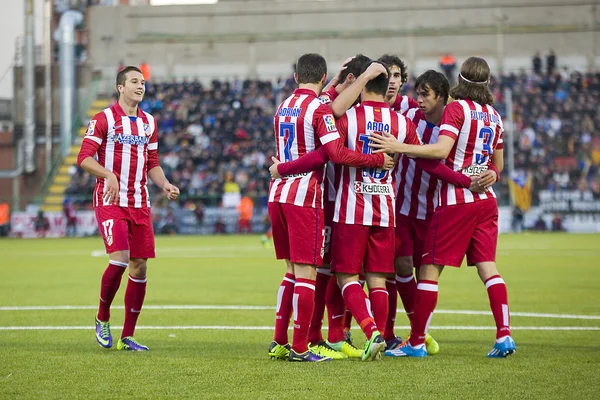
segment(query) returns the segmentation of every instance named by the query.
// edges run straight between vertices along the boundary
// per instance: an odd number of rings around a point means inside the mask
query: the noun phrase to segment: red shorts
[[[130,254],[130,258],[155,258],[155,252],[154,233],[152,224],[151,211],[149,208],[137,208],[113,206],[95,207],[95,212],[99,230],[104,241],[106,250],[108,254],[118,251],[129,250]]]
[[[422,265],[430,264],[460,267],[463,259],[466,254],[468,265],[473,265],[477,263],[495,261],[498,233],[498,209],[496,199],[492,198],[476,202],[437,208],[432,218],[425,241],[423,250]]]
[[[413,217],[409,217],[398,213],[396,217],[395,240],[395,257],[413,257],[413,264],[414,268],[419,268],[421,264],[421,258],[423,251],[423,246],[430,222],[430,219],[423,220]]]
[[[323,245],[324,249],[323,258],[323,264],[328,266],[331,262],[331,243],[332,239],[334,222],[333,223],[333,218],[335,210],[335,202],[331,201],[324,201],[324,238]]]
[[[340,273],[351,274],[359,274],[364,264],[364,272],[390,273],[394,273],[394,227],[388,227],[370,226],[338,223],[334,223],[334,227],[332,243],[332,256],[331,271]]]
[[[268,211],[272,225],[274,247],[277,259],[289,259],[292,263],[322,266],[323,262],[323,210],[314,208],[297,206],[289,204],[274,202],[268,202]]]

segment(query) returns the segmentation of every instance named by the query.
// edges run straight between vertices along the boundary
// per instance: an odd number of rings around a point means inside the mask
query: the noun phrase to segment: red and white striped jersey
[[[403,96],[398,93],[393,104],[391,107],[392,110],[404,114],[411,109],[419,108],[417,101],[412,98],[408,96]]]
[[[444,111],[440,128],[440,135],[449,136],[456,141],[444,163],[450,168],[466,175],[477,175],[486,171],[488,162],[491,158],[495,149],[502,149],[503,143],[502,135],[504,130],[502,120],[497,111],[490,105],[481,105],[468,99],[454,101],[447,105]],[[440,193],[440,206],[474,202],[496,196],[492,188],[482,194],[474,193],[464,188],[459,188],[447,182],[441,182]]]
[[[396,205],[398,213],[407,216],[423,220],[429,219],[433,214],[438,202],[438,179],[434,178],[417,166],[415,160],[402,154],[399,161],[397,183],[398,181],[397,201]],[[417,108],[412,108],[404,115],[416,126],[416,131],[423,144],[437,143],[440,127],[426,121],[425,116],[421,110]]]
[[[123,207],[146,208],[151,206],[147,186],[147,171],[158,165],[158,134],[154,118],[149,114],[138,108],[138,117],[128,117],[117,102],[110,107],[95,115],[89,124],[83,140],[78,160],[79,163],[89,156],[97,155],[98,163],[115,174],[119,182],[119,196],[117,205]],[[97,178],[93,201],[95,207],[111,205],[104,201],[103,197],[105,185],[105,179]]]
[[[335,170],[336,166],[332,161],[327,162],[324,179],[324,200],[327,201],[334,202],[336,197],[335,174]],[[337,98],[338,94],[333,86],[328,89],[319,96],[319,100],[324,104],[328,106]]]
[[[343,166],[338,166],[339,180],[335,206],[334,221],[339,223],[386,227],[395,226],[395,211],[396,167],[391,171],[376,169],[366,169]],[[404,142],[410,144],[420,144],[414,125],[403,116],[391,110],[388,103],[367,101],[348,110],[338,123],[341,136],[346,140],[347,147],[351,150],[367,154],[371,152],[369,145],[369,136],[388,132],[397,138],[399,142]]]
[[[293,94],[289,97],[279,106],[274,119],[274,129],[278,159],[282,162],[294,161],[303,155],[316,149],[322,145],[330,142],[339,138],[339,136],[334,117],[329,106],[324,105],[317,97],[313,91],[305,89],[296,89]],[[307,207],[323,208],[323,189],[322,185],[324,169],[322,168],[316,171],[284,177],[271,181],[269,197],[269,202],[275,202],[284,203]]]

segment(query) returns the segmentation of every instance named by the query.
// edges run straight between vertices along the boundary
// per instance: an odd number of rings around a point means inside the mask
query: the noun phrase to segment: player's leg
[[[125,316],[122,334],[117,347],[118,350],[128,350],[143,351],[150,349],[133,338],[137,321],[142,309],[146,293],[147,277],[147,259],[155,257],[155,248],[154,233],[149,209],[139,209],[129,208],[130,218],[128,222],[130,237],[130,252],[129,273],[124,302],[125,310]]]
[[[282,212],[280,203],[269,203],[268,206],[269,215],[272,222],[273,237],[275,250],[277,259],[283,259],[286,264],[286,272],[278,289],[277,296],[276,316],[274,337],[273,341],[269,347],[268,355],[273,359],[288,359],[291,346],[289,345],[288,330],[292,312],[292,304],[294,288],[296,281],[293,267],[290,261],[289,238],[289,233]]]
[[[495,261],[498,230],[498,212],[496,200],[492,198],[479,203],[480,212],[467,254],[468,265],[476,265],[480,279],[485,285],[488,295],[490,305],[497,329],[496,336],[496,341],[488,356],[493,358],[509,356],[517,350],[511,335],[510,326],[510,315],[506,285],[499,273]]]
[[[290,260],[293,266],[296,279],[293,295],[293,316],[294,324],[292,344],[289,357],[289,361],[306,361],[315,362],[332,360],[331,358],[319,356],[308,349],[308,331],[314,309],[316,267],[322,266],[323,226],[323,210],[286,204],[282,204],[289,232]]]
[[[327,342],[328,346],[338,352],[340,352],[351,358],[362,358],[363,351],[355,347],[350,343],[345,340],[344,323],[344,319],[346,311],[346,307],[342,293],[336,278],[334,277],[329,281],[326,296],[328,315],[328,338]]]
[[[120,207],[98,207],[95,211],[100,233],[103,239],[106,250],[109,256],[109,263],[103,274],[101,279],[100,298],[98,312],[95,319],[96,335],[97,342],[103,347],[108,348],[112,347],[112,337],[110,329],[110,308],[116,294],[120,286],[121,280],[129,262],[129,252],[128,229],[126,219],[126,215]]]

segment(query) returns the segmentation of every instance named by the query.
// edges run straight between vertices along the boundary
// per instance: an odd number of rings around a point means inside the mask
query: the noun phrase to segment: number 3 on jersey
[[[284,160],[281,162],[286,162],[291,161],[291,149],[296,136],[295,127],[295,123],[285,122],[280,122],[279,127],[279,137],[283,139],[284,144],[283,153]]]
[[[485,126],[478,132],[478,138],[483,140],[483,144],[481,154],[475,154],[475,162],[480,165],[488,162],[489,157],[493,152],[492,145],[494,138],[495,132],[491,127]]]

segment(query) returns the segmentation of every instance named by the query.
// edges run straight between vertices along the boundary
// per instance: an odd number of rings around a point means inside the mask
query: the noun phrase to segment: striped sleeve
[[[455,101],[446,106],[442,118],[439,135],[442,136],[442,135],[451,137],[452,139],[456,140],[463,125],[465,116],[464,115],[463,106],[457,101]]]

